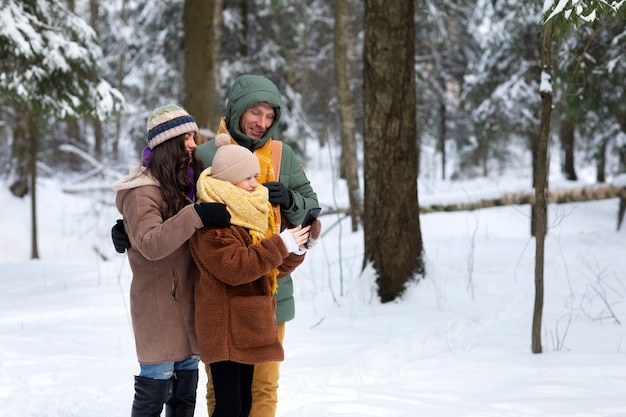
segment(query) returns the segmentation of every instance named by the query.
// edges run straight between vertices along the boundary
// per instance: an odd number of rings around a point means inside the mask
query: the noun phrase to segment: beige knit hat
[[[198,132],[198,127],[193,117],[183,108],[175,104],[168,104],[152,111],[147,122],[147,141],[150,148],[151,149],[167,140],[171,139],[189,132]]]
[[[211,169],[211,176],[216,179],[227,181],[233,184],[237,184],[249,177],[255,176],[260,173],[260,165],[257,157],[253,153],[243,146],[230,144],[226,144],[218,147],[214,157]],[[220,143],[216,140],[216,144]]]

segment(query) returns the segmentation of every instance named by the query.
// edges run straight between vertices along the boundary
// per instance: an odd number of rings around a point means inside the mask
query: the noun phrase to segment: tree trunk
[[[116,80],[116,87],[120,92],[124,92],[124,80],[126,72],[125,64],[126,60],[126,52],[127,48],[121,46],[119,54],[117,58],[115,72]],[[115,118],[115,133],[112,144],[112,154],[113,158],[117,158],[119,149],[119,139],[121,135],[122,125],[122,116],[120,115]],[[129,9],[126,1],[123,1],[121,6],[120,17],[125,27],[129,19]]]
[[[83,142],[81,138],[81,128],[78,119],[74,118],[68,118],[66,122],[67,142],[71,143],[73,146],[77,146]],[[80,172],[81,168],[81,160],[74,155],[68,155],[68,168],[75,172]]]
[[[626,196],[623,196],[620,200],[618,212],[618,221],[617,230],[620,230],[626,210]],[[626,146],[622,145],[619,149],[619,170],[620,174],[624,174],[626,171]],[[624,130],[626,128],[622,125]]]
[[[36,166],[38,154],[37,116],[29,115],[30,124],[29,125],[29,132],[30,152],[29,159],[30,165],[31,199],[31,223],[32,227],[31,232],[31,259],[39,259],[38,246],[38,226],[36,213],[37,211],[37,190],[36,186],[37,176],[37,171]]]
[[[446,118],[447,112],[445,98],[445,93],[446,89],[445,80],[440,79],[440,87],[442,92],[442,96],[439,108],[440,123],[438,143],[437,146],[438,151],[441,152],[442,175],[440,179],[445,180],[446,178],[446,148],[445,144],[446,134]]]
[[[243,41],[239,43],[239,54],[245,58],[248,54],[248,34],[249,30],[248,25],[248,13],[249,5],[248,7],[249,0],[239,0],[239,5],[240,13],[242,17],[242,27],[240,31],[240,39]]]
[[[623,222],[625,211],[626,213],[626,196],[623,196],[620,200],[619,204],[618,215],[617,230],[619,231]],[[619,173],[621,174],[626,173],[626,146],[622,145],[619,149]],[[622,132],[626,133],[626,112],[620,112],[617,117],[618,122],[622,131]]]
[[[562,171],[565,176],[565,178],[571,181],[577,181],[577,176],[575,170],[574,158],[575,136],[574,126],[566,120],[562,121],[560,132],[561,146],[563,157]]]
[[[30,167],[29,158],[29,141],[26,123],[24,121],[24,115],[22,110],[16,108],[16,121],[14,133],[14,139],[12,145],[12,157],[15,161],[16,166],[15,173],[16,178],[9,188],[12,194],[17,197],[22,198],[29,192],[29,171]]]
[[[539,135],[531,134],[530,142],[531,148],[532,172],[532,186],[534,190],[537,182],[537,164],[538,148],[540,139]],[[536,214],[535,216],[536,205],[532,203],[531,208],[530,236],[534,237],[536,236],[535,231],[536,227],[535,224]]]
[[[417,186],[418,161],[416,111],[416,91],[414,65],[415,55],[415,4],[411,1],[390,2],[385,0],[365,0],[364,65],[364,178],[365,182],[364,217],[364,265],[370,261],[377,275],[378,294],[382,302],[393,301],[401,295],[410,281],[424,274],[423,248],[420,228]]]
[[[38,150],[37,135],[37,116],[28,110],[17,110],[16,113],[18,122],[16,134],[16,140],[22,139],[26,145],[24,156],[26,157],[25,164],[26,169],[23,173],[28,177],[31,200],[31,259],[39,259],[37,231],[36,200],[36,166]]]
[[[536,246],[535,265],[535,298],[532,329],[532,353],[542,353],[541,328],[544,294],[544,273],[545,239],[547,224],[548,160],[548,147],[550,131],[550,125],[552,102],[552,90],[549,88],[540,90],[542,100],[541,109],[541,125],[539,138],[536,149],[536,154],[535,195],[535,209],[533,213]],[[544,29],[541,46],[542,74],[542,86],[547,80],[551,85],[552,68],[551,57],[552,23],[548,23]]]
[[[623,222],[624,215],[626,211],[626,198],[620,198],[618,211],[617,222],[617,231],[619,231]]]
[[[340,170],[347,182],[353,233],[357,230],[362,210],[361,206],[360,189],[358,175],[358,164],[356,138],[356,125],[354,117],[354,105],[349,86],[346,40],[344,34],[346,30],[348,18],[348,0],[337,0],[335,4],[334,49],[335,74],[341,121],[341,147]]]
[[[604,183],[606,180],[606,150],[609,141],[605,140],[600,144],[598,152],[595,157],[596,159],[596,182],[600,183]]]
[[[93,122],[94,138],[94,155],[99,158],[103,156],[103,147],[104,137],[103,126],[101,121],[96,118]]]
[[[94,136],[94,152],[95,156],[99,158],[102,157],[103,151],[103,144],[104,136],[102,122],[96,118],[93,122]],[[97,37],[100,38],[100,34],[99,25],[100,21],[99,4],[99,0],[89,0],[90,8],[90,23],[95,32]]]
[[[185,0],[184,7],[184,22],[185,32],[184,36],[185,52],[184,82],[185,86],[185,96],[184,105],[186,109],[195,119],[201,129],[208,129],[212,131],[217,131],[221,111],[220,106],[222,99],[219,86],[219,65],[222,12],[222,0]]]

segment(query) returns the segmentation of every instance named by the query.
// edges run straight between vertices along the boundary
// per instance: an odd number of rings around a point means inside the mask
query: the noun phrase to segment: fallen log
[[[469,211],[492,207],[515,205],[533,204],[535,199],[533,190],[507,194],[491,199],[482,199],[477,201],[446,204],[439,204],[420,206],[420,214],[438,212]],[[609,185],[596,185],[574,188],[548,190],[548,194],[547,199],[549,204],[559,204],[617,198],[626,199],[626,188]]]

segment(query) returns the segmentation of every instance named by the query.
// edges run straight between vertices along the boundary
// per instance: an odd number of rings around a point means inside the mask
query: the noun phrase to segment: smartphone
[[[316,207],[318,208],[313,208],[308,211],[302,223],[303,228],[311,225],[318,217],[321,211],[321,207]]]

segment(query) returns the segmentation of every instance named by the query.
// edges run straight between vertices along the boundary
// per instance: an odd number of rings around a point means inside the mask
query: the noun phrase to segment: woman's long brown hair
[[[161,211],[164,220],[173,216],[185,206],[192,203],[188,197],[189,192],[193,189],[202,169],[202,164],[195,156],[195,151],[191,163],[194,173],[194,177],[193,184],[189,179],[187,171],[190,166],[189,161],[189,156],[185,148],[185,135],[181,135],[164,142],[156,146],[152,151],[150,160],[146,166],[152,176],[159,182],[161,195],[163,200],[163,204]]]

